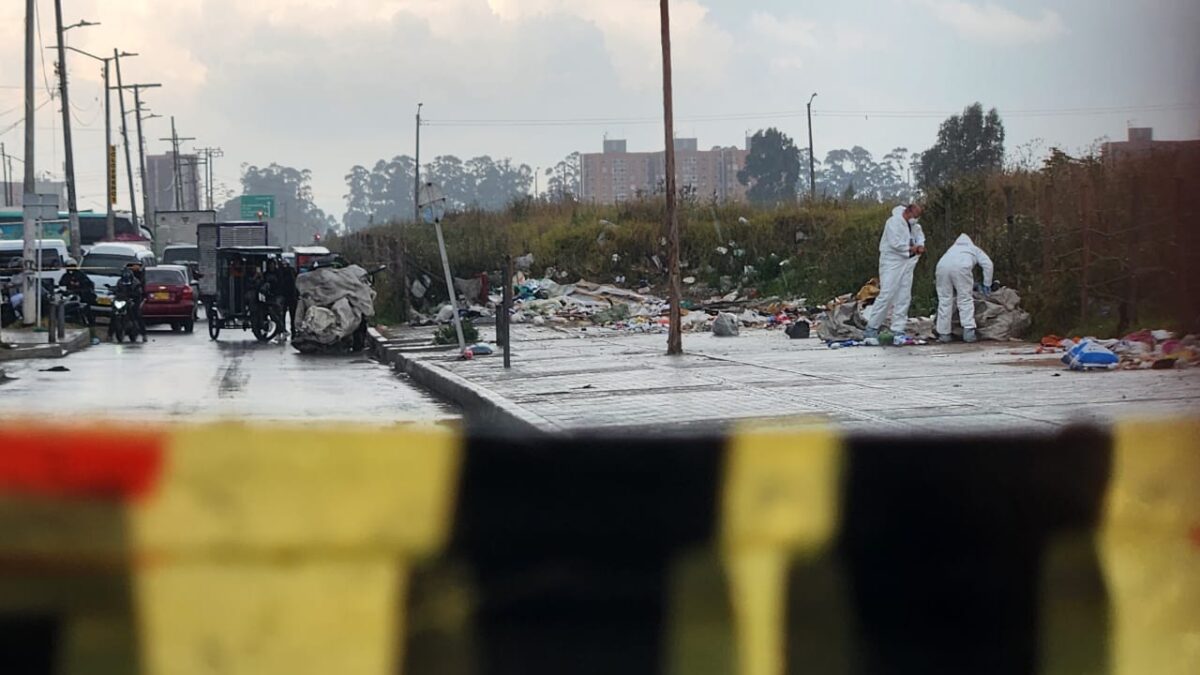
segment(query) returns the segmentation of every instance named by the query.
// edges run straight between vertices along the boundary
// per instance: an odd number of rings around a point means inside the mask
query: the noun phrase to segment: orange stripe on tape
[[[136,498],[147,494],[157,483],[163,463],[163,436],[158,433],[139,433],[135,435],[77,430],[30,427],[0,430],[0,493],[32,494],[69,497]]]

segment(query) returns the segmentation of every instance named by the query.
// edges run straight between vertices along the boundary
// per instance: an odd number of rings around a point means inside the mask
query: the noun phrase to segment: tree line
[[[941,123],[935,144],[921,153],[911,153],[904,147],[894,148],[878,160],[862,146],[831,150],[814,163],[816,197],[875,202],[906,200],[963,177],[999,172],[1004,162],[1004,127],[997,111],[976,103]],[[448,211],[472,208],[495,212],[532,192],[535,176],[529,165],[483,155],[464,161],[452,155],[441,155],[421,166],[421,180],[438,183],[446,197]],[[377,160],[370,168],[356,164],[346,175],[345,211],[340,219],[345,231],[356,231],[375,224],[410,218],[414,211],[415,160],[409,155]],[[748,188],[748,200],[761,206],[795,202],[809,192],[809,152],[776,128],[766,128],[752,135],[748,157],[737,179]],[[276,197],[277,215],[318,234],[337,228],[337,219],[316,206],[312,199],[311,171],[272,164],[266,167],[245,166],[241,181],[243,194],[270,194]],[[581,153],[575,152],[543,171],[545,180],[539,187],[540,197],[552,202],[577,199],[581,187]],[[236,197],[222,206],[221,218],[238,216]],[[679,186],[686,196],[704,199],[686,186]]]

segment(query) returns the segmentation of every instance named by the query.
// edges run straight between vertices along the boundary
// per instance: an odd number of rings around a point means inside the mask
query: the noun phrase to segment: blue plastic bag
[[[1072,370],[1107,369],[1115,368],[1119,361],[1119,357],[1107,348],[1092,341],[1085,339],[1066,353],[1061,360]]]

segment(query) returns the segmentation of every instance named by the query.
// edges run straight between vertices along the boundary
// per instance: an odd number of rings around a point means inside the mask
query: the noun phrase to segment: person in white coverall
[[[960,235],[938,262],[936,268],[936,286],[938,297],[936,328],[941,342],[949,342],[951,338],[952,315],[957,301],[960,322],[964,328],[964,342],[975,342],[977,338],[973,294],[973,270],[976,265],[981,267],[983,274],[983,294],[988,295],[993,281],[994,265],[989,256],[975,244],[966,233]]]
[[[890,324],[896,345],[911,344],[912,340],[905,334],[912,289],[913,273],[920,256],[925,250],[925,237],[917,220],[922,212],[922,206],[915,204],[896,206],[890,218],[886,222],[879,246],[880,254],[879,270],[880,292],[868,313],[864,338],[868,344],[877,344],[880,327],[890,314],[891,320]]]

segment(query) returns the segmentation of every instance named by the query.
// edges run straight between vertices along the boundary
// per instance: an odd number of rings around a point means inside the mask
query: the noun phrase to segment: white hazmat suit
[[[976,264],[982,268],[984,286],[990,288],[993,281],[994,265],[989,256],[981,249],[975,245],[968,235],[961,234],[938,262],[936,268],[936,288],[938,295],[936,326],[937,334],[948,337],[951,333],[953,311],[957,301],[960,322],[965,330],[974,330],[976,326],[973,294],[973,271]]]
[[[879,246],[880,252],[879,271],[880,291],[867,316],[868,328],[878,330],[891,312],[890,326],[893,333],[902,335],[905,331],[912,291],[913,273],[920,256],[910,254],[910,246],[924,246],[925,238],[920,225],[914,222],[911,226],[904,218],[905,205],[894,207],[891,217],[886,222]]]

